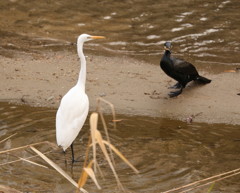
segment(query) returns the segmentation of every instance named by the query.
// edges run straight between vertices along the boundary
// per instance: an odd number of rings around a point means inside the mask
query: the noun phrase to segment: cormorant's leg
[[[74,163],[75,162],[74,155],[73,142],[71,145],[72,158],[72,163]]]
[[[177,89],[182,87],[180,83],[178,82],[174,85],[167,88],[172,89]]]
[[[181,94],[183,89],[182,85],[181,88],[179,90],[175,91],[173,91],[168,94],[170,98],[175,97]]]

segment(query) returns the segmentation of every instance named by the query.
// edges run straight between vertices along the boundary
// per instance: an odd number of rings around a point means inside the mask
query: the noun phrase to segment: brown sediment
[[[96,106],[96,98],[101,96],[114,104],[118,114],[143,115],[157,117],[164,117],[181,120],[185,120],[192,118],[197,122],[235,124],[240,124],[240,98],[238,94],[240,91],[240,75],[238,71],[234,72],[225,72],[218,74],[212,74],[201,71],[198,73],[212,80],[211,84],[203,85],[198,85],[194,83],[189,84],[180,96],[173,98],[168,98],[169,86],[176,83],[164,74],[158,65],[154,65],[127,57],[120,57],[116,56],[112,57],[94,55],[88,54],[87,61],[87,80],[86,91],[90,100],[90,110],[94,110]],[[80,66],[76,53],[67,52],[46,53],[34,56],[26,54],[18,55],[13,58],[7,58],[0,55],[0,67],[1,71],[0,82],[0,101],[9,101],[33,106],[58,107],[61,98],[69,89],[75,85],[79,74]]]

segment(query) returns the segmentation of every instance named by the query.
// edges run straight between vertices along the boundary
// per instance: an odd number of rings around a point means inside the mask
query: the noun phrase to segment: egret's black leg
[[[65,160],[65,165],[67,165],[66,153],[67,152],[63,151]]]
[[[72,163],[74,163],[75,162],[74,155],[73,142],[71,145],[72,158]]]
[[[178,90],[173,92],[173,91],[168,94],[170,98],[175,97],[181,94],[183,89],[183,87],[182,87]]]
[[[80,162],[76,160],[75,159],[74,152],[73,143],[71,145],[72,159],[72,163],[76,162]]]
[[[167,88],[172,89],[177,89],[181,88],[181,84],[178,82],[174,85]]]

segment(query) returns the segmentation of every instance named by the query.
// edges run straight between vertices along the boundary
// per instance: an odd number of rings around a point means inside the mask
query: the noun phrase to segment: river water
[[[239,139],[240,133],[239,126],[216,124],[212,125],[195,123],[189,124],[183,122],[159,118],[141,117],[137,116],[127,117],[123,115],[118,115],[118,118],[123,120],[117,124],[117,130],[110,129],[110,137],[111,141],[130,161],[141,172],[138,176],[119,159],[115,159],[117,167],[117,172],[125,188],[131,192],[141,193],[155,193],[164,191],[224,172],[239,168],[239,160],[240,148]],[[0,103],[0,141],[9,136],[14,135],[12,138],[0,144],[2,150],[13,148],[38,142],[47,141],[55,143],[55,109],[39,108],[12,105],[5,103]],[[0,184],[7,185],[24,192],[74,192],[74,187],[46,163],[39,158],[35,158],[30,160],[49,167],[48,169],[36,166],[23,161],[5,165],[3,164],[21,157],[26,158],[35,154],[27,149],[0,156],[1,163],[0,170]],[[83,164],[85,152],[85,147],[88,141],[89,129],[88,120],[75,143],[75,153],[80,162],[76,162],[72,168],[70,163],[71,157],[70,149],[65,153],[69,164],[65,164],[65,156],[59,148],[46,155],[66,171],[77,181],[80,175]],[[101,180],[100,174],[97,176],[104,191],[99,191],[90,180],[85,187],[89,192],[122,192],[117,189],[115,180],[102,156],[99,156],[100,164],[105,176],[105,180]],[[220,192],[237,193],[240,189],[240,176],[238,175],[215,184],[214,188],[212,192],[216,193]],[[46,152],[52,149],[47,145],[40,145],[36,147],[41,151]],[[209,186],[190,192],[207,192]],[[108,115],[106,120],[111,120]]]
[[[176,56],[184,58],[192,62],[200,68],[210,69],[214,72],[225,65],[229,65],[233,66],[240,65],[239,59],[240,47],[240,27],[239,16],[240,2],[237,0],[179,0],[175,1],[155,0],[143,1],[145,0],[104,1],[92,0],[91,2],[78,0],[67,1],[63,0],[34,1],[22,0],[8,0],[0,2],[0,36],[1,34],[0,46],[1,54],[5,56],[12,57],[16,51],[23,52],[36,52],[42,49],[53,49],[62,50],[67,49],[70,42],[75,42],[78,35],[83,33],[87,33],[95,35],[103,35],[107,37],[106,41],[99,46],[97,42],[86,44],[86,49],[94,50],[96,49],[108,55],[126,55],[140,59],[143,59],[150,63],[158,65],[160,57],[163,51],[163,43],[168,40],[173,41],[173,51]],[[97,48],[101,45],[101,49]]]
[[[50,51],[75,50],[71,43],[76,41],[77,36],[82,33],[88,33],[94,35],[103,35],[108,38],[100,44],[88,42],[86,49],[94,52],[98,50],[101,54],[133,57],[153,64],[158,65],[163,49],[163,43],[168,40],[173,41],[173,53],[192,62],[199,68],[206,69],[213,72],[220,72],[226,68],[234,68],[240,65],[239,59],[240,47],[240,28],[239,15],[240,2],[236,0],[179,0],[175,1],[153,0],[96,1],[98,0],[86,1],[74,0],[70,1],[58,0],[39,1],[17,0],[0,1],[0,55],[7,57],[17,57],[17,53],[35,54],[44,50]],[[204,124],[189,124],[173,120],[135,116],[131,117],[119,115],[123,121],[118,123],[118,129],[111,131],[111,140],[140,171],[140,175],[135,175],[120,160],[116,160],[121,181],[129,191],[138,193],[143,192],[157,193],[223,172],[239,168],[240,145],[239,140],[240,135],[239,126],[216,124],[212,125]],[[47,140],[55,143],[55,109],[37,108],[0,103],[0,141],[5,138],[14,134],[12,138],[0,144],[2,150]],[[24,192],[74,192],[71,184],[59,175],[51,168],[47,169],[38,167],[25,162],[4,165],[0,166],[0,184],[8,185]],[[65,165],[64,155],[58,150],[48,154],[49,157],[66,170],[77,180],[80,174],[83,156],[79,157],[80,162],[72,167]],[[85,186],[89,192],[120,192],[117,188],[111,172],[107,168],[106,163],[101,162],[105,170],[106,180],[101,182],[104,191],[98,191],[91,181]],[[234,193],[240,192],[240,180],[239,175],[215,184],[212,192],[223,192]],[[84,149],[88,136],[89,125],[86,123],[76,144],[76,152],[84,156]],[[1,164],[16,158],[16,156],[27,157],[34,154],[29,150],[0,156]],[[41,151],[48,151],[49,147],[43,145],[39,147]],[[208,192],[206,187],[192,192]],[[35,158],[34,161],[46,165],[40,158]],[[70,160],[70,152],[68,151],[66,157]]]

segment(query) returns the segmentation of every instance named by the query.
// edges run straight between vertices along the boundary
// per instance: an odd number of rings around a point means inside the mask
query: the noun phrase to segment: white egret
[[[83,34],[78,37],[77,42],[77,50],[79,58],[81,63],[81,67],[77,84],[73,87],[66,93],[62,99],[56,115],[56,136],[57,144],[63,148],[64,152],[70,145],[72,152],[72,161],[74,162],[73,142],[79,133],[84,124],[88,114],[89,108],[89,102],[88,97],[85,92],[86,72],[86,61],[85,57],[83,53],[83,44],[88,41],[96,39],[101,39],[106,37],[100,36],[92,36],[87,34]]]

